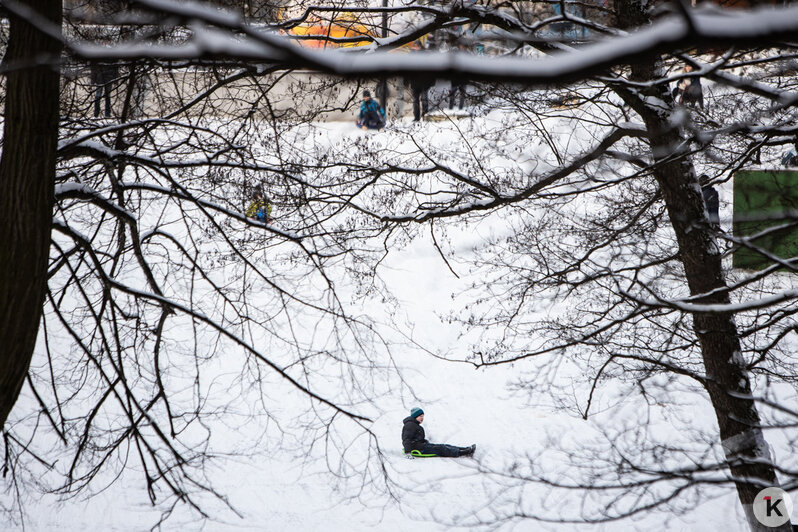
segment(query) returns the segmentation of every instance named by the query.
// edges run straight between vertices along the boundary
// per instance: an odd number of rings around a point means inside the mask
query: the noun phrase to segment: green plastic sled
[[[438,455],[434,454],[424,454],[417,450],[412,450],[409,454],[410,456],[418,458],[438,457]],[[403,454],[408,455],[406,454],[403,449]]]

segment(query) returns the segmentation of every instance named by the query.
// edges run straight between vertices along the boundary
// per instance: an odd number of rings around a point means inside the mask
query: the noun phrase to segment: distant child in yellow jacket
[[[272,210],[272,206],[268,199],[259,191],[255,191],[253,194],[253,200],[246,212],[246,216],[249,218],[255,219],[262,222],[271,223],[272,219],[270,216]]]

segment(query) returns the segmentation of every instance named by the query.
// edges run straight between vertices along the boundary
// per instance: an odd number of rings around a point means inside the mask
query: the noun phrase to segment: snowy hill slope
[[[206,495],[199,498],[210,507],[208,519],[202,519],[183,506],[177,506],[163,528],[167,530],[216,530],[437,531],[456,526],[476,530],[497,527],[502,530],[745,530],[744,519],[733,491],[705,487],[697,510],[687,501],[684,515],[654,512],[591,526],[557,520],[592,514],[617,493],[595,493],[586,498],[580,490],[554,489],[536,477],[542,470],[568,484],[579,484],[580,462],[571,460],[579,453],[601,452],[606,432],[635,430],[641,416],[641,399],[610,383],[603,388],[591,415],[586,421],[544,391],[513,386],[537,364],[520,362],[477,369],[467,361],[469,344],[480,341],[468,327],[445,319],[449,312],[461,310],[463,290],[480,281],[483,272],[444,262],[429,236],[422,236],[394,251],[380,265],[379,278],[400,303],[397,311],[376,298],[356,298],[357,312],[370,316],[394,345],[392,362],[400,369],[403,386],[385,382],[384,393],[362,408],[373,421],[369,427],[374,441],[365,443],[353,423],[338,441],[321,439],[309,451],[301,447],[319,434],[303,430],[301,417],[291,426],[291,404],[286,405],[279,437],[253,426],[265,418],[224,423],[214,428],[213,440],[225,454],[206,469],[207,476],[235,511]],[[53,495],[27,501],[27,530],[94,530],[127,531],[149,529],[161,516],[148,505],[139,480],[132,472],[89,500],[73,499],[58,503]],[[705,399],[688,395],[674,382],[675,406],[651,404],[647,415],[651,434],[689,446],[694,435],[684,431],[693,421],[700,426],[712,426],[714,416]],[[416,404],[425,408],[427,437],[434,442],[478,446],[474,459],[406,460],[401,453],[401,421]],[[465,253],[503,231],[503,218],[490,215],[468,227],[448,232],[449,249]],[[524,139],[510,134],[491,163],[526,169],[554,164],[535,157],[535,149],[524,145]],[[347,124],[318,125],[327,144],[345,150],[364,136]],[[551,378],[559,386],[576,390],[585,385],[580,364],[564,360],[551,369]],[[426,125],[425,139],[438,148],[454,143],[458,134],[447,122]],[[388,133],[368,136],[368,141],[401,152],[402,144]],[[493,117],[475,119],[469,126],[480,132]],[[562,128],[571,143],[587,142],[587,138]],[[514,513],[540,518],[493,521]],[[556,304],[541,304],[540,313],[561,311]],[[512,471],[529,482],[495,473]],[[242,413],[248,409],[247,396],[242,392]],[[337,382],[329,382],[329,393],[335,393]],[[568,505],[566,517],[560,511]]]

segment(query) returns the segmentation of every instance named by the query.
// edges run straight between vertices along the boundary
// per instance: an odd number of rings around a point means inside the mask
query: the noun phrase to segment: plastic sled
[[[412,450],[409,454],[404,452],[404,449],[403,451],[403,455],[404,453],[406,457],[411,458],[421,458],[438,457],[438,455],[434,454],[425,454],[417,450]]]

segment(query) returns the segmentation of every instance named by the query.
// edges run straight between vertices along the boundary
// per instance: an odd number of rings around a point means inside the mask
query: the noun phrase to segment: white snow
[[[509,520],[497,527],[503,530],[585,530],[588,525],[558,522],[565,507],[568,519],[599,516],[612,499],[623,509],[638,503],[614,491],[589,493],[507,478],[508,473],[572,485],[589,480],[601,485],[612,482],[617,471],[630,467],[624,458],[637,450],[620,436],[637,433],[637,444],[652,446],[646,470],[627,473],[637,479],[650,479],[649,471],[712,461],[722,455],[713,411],[692,380],[654,375],[651,395],[643,396],[616,375],[598,382],[587,419],[583,418],[595,368],[592,361],[605,355],[599,338],[595,347],[474,369],[471,345],[484,346],[487,360],[497,344],[512,354],[557,345],[563,340],[535,334],[534,321],[568,315],[576,304],[603,303],[550,290],[534,292],[520,324],[480,331],[449,318],[452,313],[482,315],[510,307],[511,289],[468,259],[506,245],[522,224],[513,214],[500,209],[469,219],[463,227],[435,227],[447,265],[426,230],[412,239],[396,238],[377,275],[400,304],[395,311],[378,294],[364,296],[355,282],[331,266],[342,305],[379,329],[394,350],[391,363],[376,354],[374,375],[336,375],[321,362],[308,360],[309,379],[320,396],[344,402],[354,413],[374,420],[370,425],[346,419],[310,450],[302,446],[320,434],[306,423],[311,416],[301,395],[270,374],[257,383],[277,395],[263,405],[257,387],[236,377],[247,361],[241,352],[267,352],[271,365],[299,378],[293,354],[263,332],[231,332],[230,343],[217,348],[201,336],[196,350],[206,355],[213,378],[201,388],[222,413],[210,421],[212,449],[220,454],[205,472],[239,514],[207,495],[197,495],[211,519],[203,520],[180,504],[163,529],[228,531],[285,530],[366,531],[447,530],[452,523],[479,531],[495,517],[524,513],[542,520]],[[540,138],[499,110],[458,123],[426,123],[415,129],[399,122],[394,132],[368,136],[346,124],[315,124],[284,132],[305,147],[352,155],[352,163],[369,164],[372,153],[384,153],[409,167],[415,162],[411,138],[473,180],[490,180],[497,169],[508,179],[495,187],[508,195],[559,167]],[[140,468],[132,459],[118,481],[103,476],[92,498],[65,499],[49,494],[24,500],[28,530],[149,530],[161,515],[146,500]],[[192,206],[226,216],[225,237],[253,235],[257,230],[282,236],[288,244],[263,246],[244,259],[237,257],[212,273],[221,285],[250,267],[258,269],[247,293],[267,324],[273,317],[274,293],[300,301],[322,290],[328,280],[313,277],[303,286],[274,280],[301,274],[302,266],[282,259],[313,236],[281,227],[280,219],[269,228],[249,222],[227,205],[204,199]],[[700,493],[690,491],[674,508],[589,527],[596,530],[746,530],[742,510],[732,489],[709,485]],[[637,280],[665,297],[643,301],[654,306],[668,305],[686,311],[750,311],[798,296],[787,280],[773,295],[716,306],[691,303],[682,284],[643,271]],[[400,451],[401,421],[416,404],[425,408],[427,437],[432,441],[477,446],[476,459],[405,460]],[[568,122],[547,118],[544,129],[562,147],[568,161],[589,149],[607,128],[575,127]],[[177,306],[184,314],[170,319],[173,343],[191,345],[195,319],[210,321],[226,309],[208,308],[202,298]],[[184,239],[177,212],[141,214],[143,239]],[[420,59],[407,65],[461,69],[497,74],[521,63],[489,63],[458,56]],[[492,202],[477,190],[439,192],[428,175],[418,188],[471,210]],[[324,346],[333,329],[322,321],[298,319],[290,331],[312,347]],[[588,189],[597,182],[610,183],[618,176],[597,165],[589,168],[590,179],[561,183],[563,191]],[[608,263],[621,267],[637,258],[598,251],[583,264],[584,272],[599,271]],[[568,203],[560,213],[579,223],[603,206],[596,200]],[[780,433],[769,441],[784,467],[796,467],[788,437]],[[180,194],[167,186],[125,180],[121,187],[164,196]],[[218,235],[202,239],[198,260],[214,260]],[[77,138],[63,146],[87,145],[111,157],[121,155],[93,139]],[[473,141],[473,167],[454,156],[462,146],[460,134]],[[183,285],[165,286],[166,296],[145,294],[151,300],[179,299]],[[97,193],[85,185],[60,184],[57,193]],[[20,400],[20,409],[36,411],[36,401],[28,391]],[[670,485],[652,484],[646,496],[666,494]],[[177,394],[192,394],[192,383],[177,380]],[[523,221],[531,231],[542,213],[530,212]],[[409,212],[398,207],[390,211],[418,217],[436,210]],[[788,397],[789,390],[764,387],[767,394]],[[660,234],[649,244],[669,246],[668,237]],[[562,244],[579,245],[574,235],[562,234]],[[706,472],[709,482],[725,479],[725,473]],[[482,291],[476,301],[465,293],[474,286]],[[148,225],[155,216],[164,227],[156,232]],[[639,132],[639,123],[611,125]],[[138,160],[171,164],[139,153]],[[360,400],[360,393],[374,395],[373,404]],[[392,363],[401,371],[403,382],[388,368]],[[721,188],[721,199],[728,200],[729,187]],[[41,350],[33,364],[45,365]],[[626,280],[615,266],[618,284]],[[682,448],[672,453],[657,446]],[[266,161],[252,169],[270,169]],[[529,265],[519,258],[517,271]],[[357,365],[367,361],[353,353]]]

